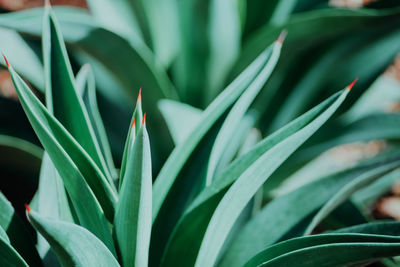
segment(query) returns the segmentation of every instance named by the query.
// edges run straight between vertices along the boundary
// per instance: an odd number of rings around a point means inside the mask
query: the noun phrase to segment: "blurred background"
[[[272,180],[281,186],[272,192],[277,195],[286,193],[324,173],[329,173],[352,166],[360,161],[397,146],[400,135],[400,55],[400,2],[395,0],[187,0],[137,0],[133,1],[83,0],[52,0],[68,49],[75,74],[86,63],[90,64],[96,79],[99,107],[108,135],[116,166],[120,165],[123,147],[139,88],[142,88],[144,109],[147,113],[152,147],[153,166],[155,175],[175,145],[183,138],[173,131],[178,123],[183,131],[189,131],[199,115],[232,80],[286,29],[288,33],[277,68],[245,117],[237,146],[227,153],[225,165],[239,153],[244,144],[252,144],[281,127],[351,82],[356,77],[360,78],[341,111],[279,169]],[[1,61],[0,81],[0,190],[21,210],[24,203],[30,201],[37,187],[41,161],[43,151],[20,106],[8,73]],[[42,0],[0,0],[0,49],[43,101],[44,88],[41,50]],[[376,216],[399,218],[400,189],[392,180],[382,191],[382,195],[370,208]],[[280,177],[290,177],[282,185]],[[159,105],[161,99],[169,100]]]

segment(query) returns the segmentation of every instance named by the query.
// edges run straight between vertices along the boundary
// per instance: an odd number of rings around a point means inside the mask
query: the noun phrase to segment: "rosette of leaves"
[[[261,53],[238,77],[221,92],[202,113],[185,105],[178,108],[187,112],[188,123],[174,121],[172,117],[168,123],[177,145],[167,159],[153,183],[150,146],[146,124],[146,115],[142,114],[142,96],[139,94],[126,139],[121,168],[115,168],[103,124],[97,108],[94,79],[89,66],[85,67],[74,77],[57,19],[48,5],[44,17],[42,42],[46,95],[45,106],[10,64],[6,61],[21,104],[44,150],[38,191],[27,210],[28,220],[38,233],[36,244],[9,202],[1,194],[0,201],[0,266],[36,266],[60,264],[64,266],[235,266],[335,266],[363,264],[400,255],[399,222],[369,222],[350,198],[355,193],[370,186],[376,187],[376,180],[390,181],[397,175],[400,162],[400,152],[396,148],[347,170],[328,175],[273,200],[263,207],[256,201],[263,185],[268,185],[272,176],[281,165],[320,128],[325,124],[346,99],[355,81],[272,134],[246,148],[240,147],[242,143],[234,138],[251,123],[243,123],[252,118],[247,111],[267,81],[278,63],[284,37],[284,33]],[[316,226],[328,226],[337,231],[309,236]],[[169,112],[176,110],[176,104],[166,100],[160,104]],[[394,264],[391,259],[386,259],[383,264]],[[363,194],[356,199],[362,204]],[[226,147],[234,150],[227,155]],[[226,161],[225,157],[235,159]]]

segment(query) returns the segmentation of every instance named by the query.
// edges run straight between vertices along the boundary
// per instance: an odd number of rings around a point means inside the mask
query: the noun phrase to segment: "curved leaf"
[[[9,243],[7,243],[5,239],[1,238],[0,239],[0,265],[3,266],[24,267],[28,267],[28,265],[23,259],[13,248]]]
[[[292,239],[275,245],[263,251],[248,262],[245,266],[333,266],[338,266],[375,261],[381,258],[395,256],[400,254],[400,238],[397,237],[361,234],[326,234]]]
[[[53,117],[34,95],[29,88],[14,70],[10,67],[10,72],[21,103],[35,131],[52,160],[62,178],[78,216],[81,225],[85,226],[97,236],[114,252],[112,241],[111,234],[108,228],[107,221],[98,201],[82,175],[75,162],[84,168],[83,170],[89,171],[90,175],[86,175],[91,179],[95,179],[97,174],[102,172],[90,168],[95,163],[86,161],[89,157],[57,120]],[[113,218],[113,204],[107,202],[107,194],[103,192],[99,196],[102,201],[104,210]],[[71,155],[78,158],[78,160],[73,161]],[[108,197],[116,197],[113,195],[108,195]],[[106,187],[99,187],[101,190]]]
[[[74,224],[50,219],[45,218],[33,211],[29,211],[27,214],[29,220],[36,230],[40,232],[49,243],[63,266],[79,266],[83,267],[90,266],[102,266],[106,267],[119,266],[117,261],[105,245],[94,235],[84,228]]]

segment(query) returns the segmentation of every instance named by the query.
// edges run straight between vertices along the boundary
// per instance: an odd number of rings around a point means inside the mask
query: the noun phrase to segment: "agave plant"
[[[396,147],[355,167],[331,174],[320,173],[321,178],[271,200],[265,205],[260,205],[258,196],[272,192],[269,185],[284,180],[299,164],[310,159],[294,152],[325,124],[346,99],[355,81],[267,137],[241,149],[240,131],[248,129],[252,117],[248,113],[249,108],[278,64],[285,32],[269,46],[201,112],[191,107],[165,100],[160,104],[167,113],[172,113],[167,122],[177,144],[153,182],[152,175],[152,159],[145,115],[142,111],[142,97],[140,91],[127,136],[120,170],[116,169],[96,102],[95,83],[90,67],[86,66],[74,77],[62,36],[56,18],[48,5],[44,17],[42,42],[46,95],[46,106],[42,104],[25,82],[5,59],[21,104],[37,136],[45,150],[41,168],[39,188],[31,204],[26,206],[28,220],[39,234],[36,243],[29,238],[30,234],[4,196],[0,194],[0,266],[36,266],[60,264],[64,266],[285,266],[337,266],[363,264],[400,255],[399,222],[368,222],[359,209],[373,190],[374,197],[397,177],[400,164],[400,152]],[[341,118],[343,127],[350,127],[341,138],[349,141],[357,130],[378,121],[366,116],[360,103]],[[398,136],[395,123],[385,117],[386,129],[365,138]],[[319,142],[306,146],[306,150],[321,151],[333,145]],[[186,112],[187,121],[174,121],[173,112]],[[311,235],[317,226],[330,232]],[[390,258],[382,262],[388,266],[395,264]],[[358,115],[362,124],[352,124]],[[356,192],[357,198],[347,201]],[[144,89],[143,98],[149,97]],[[335,144],[344,142],[338,138]]]

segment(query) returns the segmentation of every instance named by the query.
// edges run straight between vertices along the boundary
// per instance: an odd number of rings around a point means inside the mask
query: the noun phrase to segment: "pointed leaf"
[[[106,267],[119,266],[117,261],[105,245],[94,235],[84,228],[74,224],[55,220],[53,219],[44,218],[34,211],[29,211],[27,215],[30,222],[36,230],[40,232],[49,243],[63,266],[79,266],[83,267],[90,266],[102,266]]]
[[[152,218],[151,220],[152,187],[152,183],[150,145],[145,125],[143,125],[136,136],[133,147],[129,151],[126,170],[121,188],[119,201],[116,210],[114,225],[115,234],[122,257],[123,266],[148,266],[148,261]]]
[[[15,211],[11,204],[0,191],[0,226],[7,234],[10,240],[11,246],[15,248],[21,255],[26,262],[31,266],[42,266],[41,260],[37,252],[33,241],[30,237],[30,234],[21,219]],[[0,249],[0,251],[6,253],[6,250],[10,250],[9,248],[5,247]],[[4,265],[0,263],[0,267]],[[0,256],[0,259],[4,256]]]
[[[272,173],[299,147],[316,131],[330,118],[346,97],[349,91],[347,87],[342,93],[332,106],[322,113],[318,118],[302,129],[275,146],[257,160],[237,179],[224,196],[215,211],[207,228],[196,262],[196,266],[213,266],[226,239],[236,220],[247,204]]]
[[[90,174],[89,178],[96,179],[101,171],[89,168],[96,165],[92,162],[88,161],[89,157],[64,128],[47,110],[34,95],[29,88],[16,72],[10,67],[10,72],[21,103],[39,139],[49,155],[61,176],[72,201],[81,225],[87,228],[97,236],[113,251],[113,247],[112,240],[105,216],[96,197],[87,183],[76,163],[88,170]],[[102,201],[104,210],[113,218],[113,205],[109,198],[107,200],[107,192],[102,191],[99,195]],[[78,159],[73,162],[71,155]],[[115,195],[109,194],[108,197],[112,197],[115,199]],[[97,189],[103,189],[108,187],[100,187]]]

